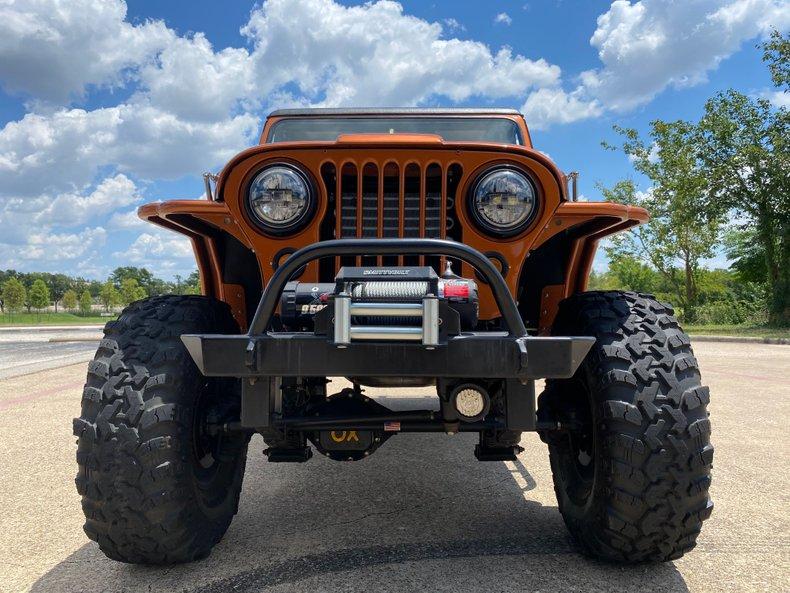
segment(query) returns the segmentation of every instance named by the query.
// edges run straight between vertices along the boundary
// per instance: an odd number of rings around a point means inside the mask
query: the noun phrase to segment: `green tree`
[[[69,311],[73,311],[77,309],[78,305],[78,300],[77,293],[72,289],[67,289],[62,298],[62,303],[64,308]]]
[[[40,314],[41,310],[49,306],[50,302],[50,296],[49,289],[46,284],[42,279],[36,279],[33,283],[29,291],[29,301],[32,307]]]
[[[783,36],[779,31],[774,30],[771,35],[770,40],[761,45],[764,52],[763,59],[768,66],[773,82],[776,87],[786,91],[790,88],[790,34]]]
[[[25,304],[26,298],[26,289],[20,280],[15,277],[12,277],[5,281],[2,287],[2,296],[4,307],[9,313],[19,312]]]
[[[768,273],[763,245],[758,239],[756,229],[752,227],[745,228],[729,228],[725,233],[723,242],[727,258],[731,260],[730,269],[736,274],[739,281],[743,283],[766,283]]]
[[[103,285],[102,281],[96,280],[91,280],[88,284],[88,289],[93,299],[95,299],[99,297],[101,289]]]
[[[133,278],[127,278],[122,280],[120,290],[121,300],[124,305],[128,305],[132,302],[139,300],[147,296],[146,290],[138,284],[137,280]]]
[[[642,292],[653,293],[657,292],[659,284],[656,272],[643,261],[625,253],[613,253],[609,265],[609,271],[616,281],[618,289],[622,289]]]
[[[164,280],[157,278],[149,271],[145,268],[141,268],[130,266],[116,268],[110,275],[110,279],[115,285],[120,290],[123,280],[130,278],[136,280],[137,284],[145,290],[147,295],[154,296],[172,291],[172,285]]]
[[[790,323],[790,145],[790,112],[784,108],[774,109],[768,100],[752,98],[733,90],[717,95],[707,102],[699,128],[700,153],[711,186],[707,196],[707,207],[738,222],[731,225],[744,230],[751,230],[765,260],[766,280],[770,293],[769,309],[771,322],[785,325]]]
[[[102,285],[99,295],[100,300],[102,303],[106,312],[109,312],[111,308],[121,304],[121,295],[110,280],[109,280]]]
[[[658,120],[651,122],[648,141],[642,140],[636,130],[615,126],[615,130],[623,136],[622,150],[628,156],[636,170],[650,179],[652,188],[639,193],[631,180],[620,182],[610,189],[601,188],[606,200],[646,207],[651,215],[651,221],[613,239],[609,254],[613,259],[620,255],[637,257],[648,263],[661,274],[671,287],[673,300],[682,308],[686,319],[693,319],[693,310],[698,302],[697,283],[702,259],[713,256],[719,235],[720,220],[718,212],[714,213],[704,207],[704,198],[708,185],[697,150],[698,135],[695,124],[683,121],[666,122]],[[606,148],[615,149],[611,144],[603,143]]]
[[[628,232],[614,236],[611,240],[611,246],[605,250],[612,261],[624,261],[628,258],[637,258],[651,266],[661,275],[672,300],[683,310],[685,320],[693,318],[693,310],[698,301],[697,283],[702,259],[713,255],[718,225],[715,221],[706,221],[704,216],[684,204],[692,199],[688,193],[655,188],[646,192],[638,192],[632,180],[617,182],[612,188],[601,188],[603,197],[609,201],[645,207],[651,214],[651,221]]]
[[[48,274],[47,283],[53,303],[55,307],[55,312],[58,312],[58,307],[66,291],[72,287],[73,281],[69,276],[61,273],[55,274]]]
[[[182,290],[184,294],[201,294],[200,280],[200,276],[199,271],[195,270],[186,278],[185,283]]]
[[[93,301],[90,293],[86,288],[82,293],[79,300],[79,310],[81,315],[85,316],[89,316],[92,312],[92,305]]]

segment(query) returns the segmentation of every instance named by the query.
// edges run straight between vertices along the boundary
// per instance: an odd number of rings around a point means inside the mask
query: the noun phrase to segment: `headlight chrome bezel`
[[[498,163],[487,167],[475,175],[473,182],[468,186],[466,204],[467,212],[477,228],[492,238],[509,238],[523,234],[532,224],[538,216],[541,209],[541,193],[536,182],[531,174],[522,167],[511,163]],[[477,208],[477,192],[481,184],[490,176],[500,172],[510,172],[521,176],[531,190],[532,194],[533,207],[524,219],[512,226],[502,226],[485,217]]]
[[[285,161],[269,162],[258,168],[250,175],[244,194],[244,205],[245,211],[251,222],[265,234],[278,237],[292,235],[301,231],[313,220],[317,206],[318,196],[315,183],[309,173],[298,165]],[[302,182],[306,190],[306,205],[301,213],[293,219],[283,224],[277,224],[267,220],[259,214],[254,206],[252,193],[257,182],[265,173],[277,168],[286,169]]]

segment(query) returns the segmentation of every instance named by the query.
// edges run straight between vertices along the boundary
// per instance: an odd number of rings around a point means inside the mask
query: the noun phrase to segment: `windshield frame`
[[[444,139],[449,142],[487,143],[517,145],[531,147],[531,142],[528,133],[521,117],[504,116],[495,114],[464,115],[444,114],[373,114],[357,115],[353,114],[331,115],[317,113],[316,115],[303,115],[293,116],[287,115],[272,117],[267,121],[262,134],[261,143],[268,144],[275,144],[283,142],[328,142],[335,141],[337,136],[333,138],[307,138],[283,140],[278,140],[275,135],[278,127],[285,122],[316,120],[327,122],[333,120],[339,120],[346,122],[350,120],[367,120],[371,122],[378,120],[439,120],[446,125],[451,120],[461,120],[465,121],[482,119],[487,120],[500,121],[505,120],[511,124],[514,142],[504,142],[500,140],[489,138],[464,138]],[[340,127],[337,135],[346,134],[386,134],[386,131],[366,131],[344,130]],[[412,133],[435,134],[438,132],[427,130],[408,130],[404,133]],[[340,121],[337,126],[343,126]]]

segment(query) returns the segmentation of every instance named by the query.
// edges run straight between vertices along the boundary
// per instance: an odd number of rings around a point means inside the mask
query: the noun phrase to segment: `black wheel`
[[[237,380],[207,379],[200,374],[180,340],[181,333],[239,333],[227,304],[201,296],[162,296],[139,301],[126,308],[117,321],[108,323],[94,360],[89,364],[80,417],[74,420],[74,432],[78,439],[76,483],[86,520],[84,530],[111,559],[134,563],[159,564],[186,562],[205,557],[225,533],[236,511],[244,472],[248,437],[241,434],[230,436],[211,429],[211,425],[240,418],[240,388]]]
[[[652,296],[627,292],[588,292],[574,296],[561,303],[553,334],[558,335],[592,335],[598,340],[572,379],[548,381],[539,401],[538,419],[563,422],[569,430],[541,433],[548,445],[559,509],[568,528],[585,551],[596,558],[621,562],[664,561],[678,558],[694,547],[703,521],[709,517],[713,506],[708,494],[713,455],[707,406],[709,399],[708,388],[701,386],[699,369],[686,334],[681,330],[670,306],[657,302]]]

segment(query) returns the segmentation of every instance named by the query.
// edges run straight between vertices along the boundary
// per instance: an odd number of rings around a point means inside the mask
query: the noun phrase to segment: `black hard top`
[[[521,115],[516,109],[496,108],[306,108],[301,109],[281,109],[270,113],[269,117],[298,116],[355,116],[378,115],[449,115],[453,116],[462,115]]]

